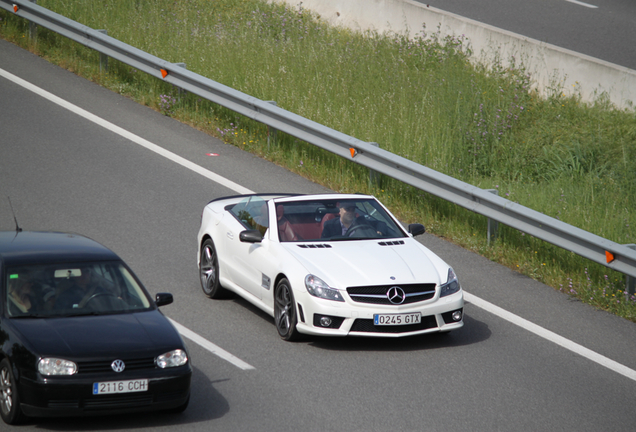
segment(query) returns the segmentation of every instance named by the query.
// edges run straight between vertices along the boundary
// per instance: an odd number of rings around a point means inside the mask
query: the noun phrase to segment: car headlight
[[[319,298],[341,302],[344,302],[344,299],[337,289],[334,289],[330,287],[322,280],[316,276],[310,274],[306,276],[305,283],[307,290],[311,295]]]
[[[186,352],[180,349],[178,349],[162,354],[156,358],[156,364],[159,368],[163,368],[176,367],[186,364],[188,360]]]
[[[460,290],[460,285],[456,276],[452,268],[449,268],[447,282],[440,287],[440,297],[448,296],[457,292]]]
[[[41,358],[38,363],[38,371],[43,375],[51,376],[52,375],[72,375],[77,373],[77,366],[74,362],[67,360],[55,358]]]

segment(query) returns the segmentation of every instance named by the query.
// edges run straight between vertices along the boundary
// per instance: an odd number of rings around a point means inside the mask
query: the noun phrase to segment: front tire
[[[5,423],[12,425],[20,423],[24,417],[21,410],[17,385],[9,362],[5,357],[0,364],[0,415]]]
[[[212,299],[219,299],[229,297],[229,292],[219,284],[219,269],[218,258],[214,244],[211,239],[207,239],[203,244],[200,251],[199,270],[202,289],[205,295]]]
[[[275,292],[275,298],[274,311],[276,328],[281,338],[287,341],[294,341],[300,339],[300,334],[296,328],[297,322],[297,316],[294,297],[289,281],[285,278],[277,284]]]

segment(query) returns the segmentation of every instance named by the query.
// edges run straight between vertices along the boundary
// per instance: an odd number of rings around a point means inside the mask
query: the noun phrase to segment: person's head
[[[32,282],[29,278],[25,277],[15,278],[10,279],[9,288],[9,292],[13,293],[16,297],[22,297],[26,295],[30,295],[32,292]]]
[[[355,215],[356,207],[348,203],[344,203],[340,206],[340,210],[339,212],[341,221],[344,225],[348,225],[355,219]]]
[[[81,274],[75,280],[76,284],[82,288],[86,288],[90,282],[92,276],[92,272],[90,267],[81,267],[80,270]]]

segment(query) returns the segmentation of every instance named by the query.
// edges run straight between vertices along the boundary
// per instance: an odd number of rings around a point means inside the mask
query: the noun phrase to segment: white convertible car
[[[281,339],[296,340],[301,335],[399,337],[435,332],[446,332],[463,327],[463,293],[454,271],[440,258],[412,237],[424,233],[424,225],[410,224],[407,231],[386,208],[372,196],[335,194],[312,195],[256,194],[221,198],[211,201],[203,210],[198,238],[198,263],[203,292],[210,298],[221,298],[233,291],[274,317],[276,327]]]

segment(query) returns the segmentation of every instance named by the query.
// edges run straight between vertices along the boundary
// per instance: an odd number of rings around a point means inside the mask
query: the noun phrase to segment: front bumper
[[[305,334],[327,336],[350,336],[387,337],[393,338],[440,332],[447,332],[463,327],[463,293],[460,289],[458,293],[437,300],[398,306],[375,306],[367,304],[356,304],[352,305],[350,301],[339,302],[317,299],[308,294],[299,296],[297,303],[299,317],[297,327],[298,331]],[[373,320],[375,314],[400,314],[421,312],[421,323],[412,325],[384,326],[375,326]],[[322,316],[330,317],[332,323],[329,327],[320,325],[320,320]],[[461,318],[457,321],[452,318],[452,314],[457,311],[461,312]]]
[[[192,370],[189,363],[187,365],[171,369],[160,369],[149,371],[138,371],[128,374],[123,373],[118,375],[88,374],[64,377],[44,377],[39,376],[35,381],[23,376],[19,384],[22,411],[28,416],[39,417],[80,416],[130,413],[135,412],[177,409],[185,405],[189,399]],[[136,379],[148,379],[148,390],[143,392],[97,395],[92,394],[93,383],[99,382]]]

